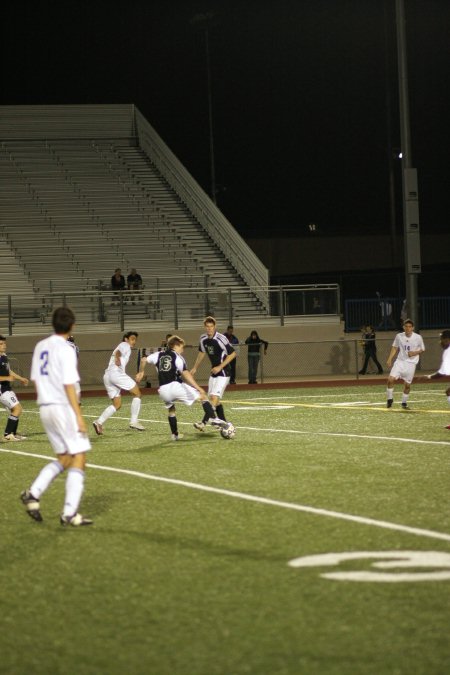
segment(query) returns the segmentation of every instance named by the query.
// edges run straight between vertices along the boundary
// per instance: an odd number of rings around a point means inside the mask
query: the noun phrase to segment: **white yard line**
[[[418,536],[441,540],[450,542],[450,534],[419,528],[412,527],[395,523],[324,509],[262,497],[240,492],[200,484],[173,478],[164,477],[126,469],[87,463],[88,468],[140,478],[220,495],[237,499],[325,517],[401,532]],[[9,449],[0,448],[0,452],[21,456],[37,458],[48,461],[54,458],[49,456]]]

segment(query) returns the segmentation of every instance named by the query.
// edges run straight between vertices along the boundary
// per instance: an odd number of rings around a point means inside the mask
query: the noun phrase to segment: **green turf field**
[[[447,675],[450,671],[450,432],[444,429],[450,415],[442,385],[414,386],[410,399],[411,411],[401,411],[399,387],[393,410],[385,409],[384,386],[266,390],[227,393],[224,408],[238,430],[234,441],[222,440],[218,432],[196,433],[191,424],[201,418],[201,408],[177,407],[182,442],[172,443],[165,412],[157,396],[145,396],[140,416],[146,432],[128,430],[129,400],[125,396],[123,409],[106,424],[103,438],[93,435],[82,512],[96,521],[92,527],[65,529],[58,524],[65,484],[60,477],[41,500],[44,523],[35,523],[25,513],[18,496],[52,454],[33,402],[25,401],[19,431],[29,436],[25,442],[0,444],[1,486],[0,494],[1,552],[0,673],[10,675],[411,675]],[[107,398],[84,398],[83,411],[89,425],[107,404]],[[316,555],[343,554],[331,560]]]

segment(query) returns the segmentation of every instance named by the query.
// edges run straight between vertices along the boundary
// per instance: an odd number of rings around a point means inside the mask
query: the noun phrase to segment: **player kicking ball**
[[[138,383],[143,379],[146,363],[153,364],[157,370],[159,383],[158,393],[168,411],[168,420],[171,432],[172,441],[178,441],[182,436],[178,431],[175,402],[179,402],[190,407],[196,400],[201,402],[206,417],[210,424],[228,433],[234,428],[231,424],[216,417],[214,410],[204,390],[198,385],[188,369],[183,355],[185,340],[175,335],[169,338],[166,349],[149,355],[141,360],[140,369],[136,377]]]

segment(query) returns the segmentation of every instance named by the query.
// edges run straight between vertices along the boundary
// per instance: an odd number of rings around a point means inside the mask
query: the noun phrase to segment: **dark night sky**
[[[118,0],[110,3],[102,0],[6,0],[2,12],[2,104],[135,103],[178,157],[208,192],[210,186],[206,64],[204,35],[189,23],[197,13],[214,12],[210,36],[216,181],[224,189],[218,196],[219,206],[243,236],[274,233],[305,234],[310,222],[316,222],[320,233],[390,231],[388,182],[390,148],[399,146],[394,13],[395,0]],[[450,0],[405,0],[407,27],[413,165],[418,166],[422,232],[449,230],[449,215],[447,207],[450,103]],[[401,171],[397,161],[393,167],[398,180]],[[387,93],[391,101],[391,115],[387,115]],[[402,197],[397,189],[397,207]]]

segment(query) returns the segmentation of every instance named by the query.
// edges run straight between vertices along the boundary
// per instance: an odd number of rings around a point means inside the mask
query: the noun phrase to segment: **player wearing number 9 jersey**
[[[29,489],[22,492],[21,499],[29,515],[36,521],[42,521],[40,510],[40,498],[57,476],[67,470],[64,507],[60,519],[61,525],[88,525],[93,522],[77,512],[84,488],[84,477],[86,458],[86,453],[91,448],[85,422],[81,414],[76,388],[79,378],[75,351],[66,343],[75,322],[74,313],[67,307],[60,307],[54,311],[52,319],[55,334],[37,343],[32,357],[31,378],[35,384],[41,420],[51,445],[56,455],[56,459],[41,470]]]

